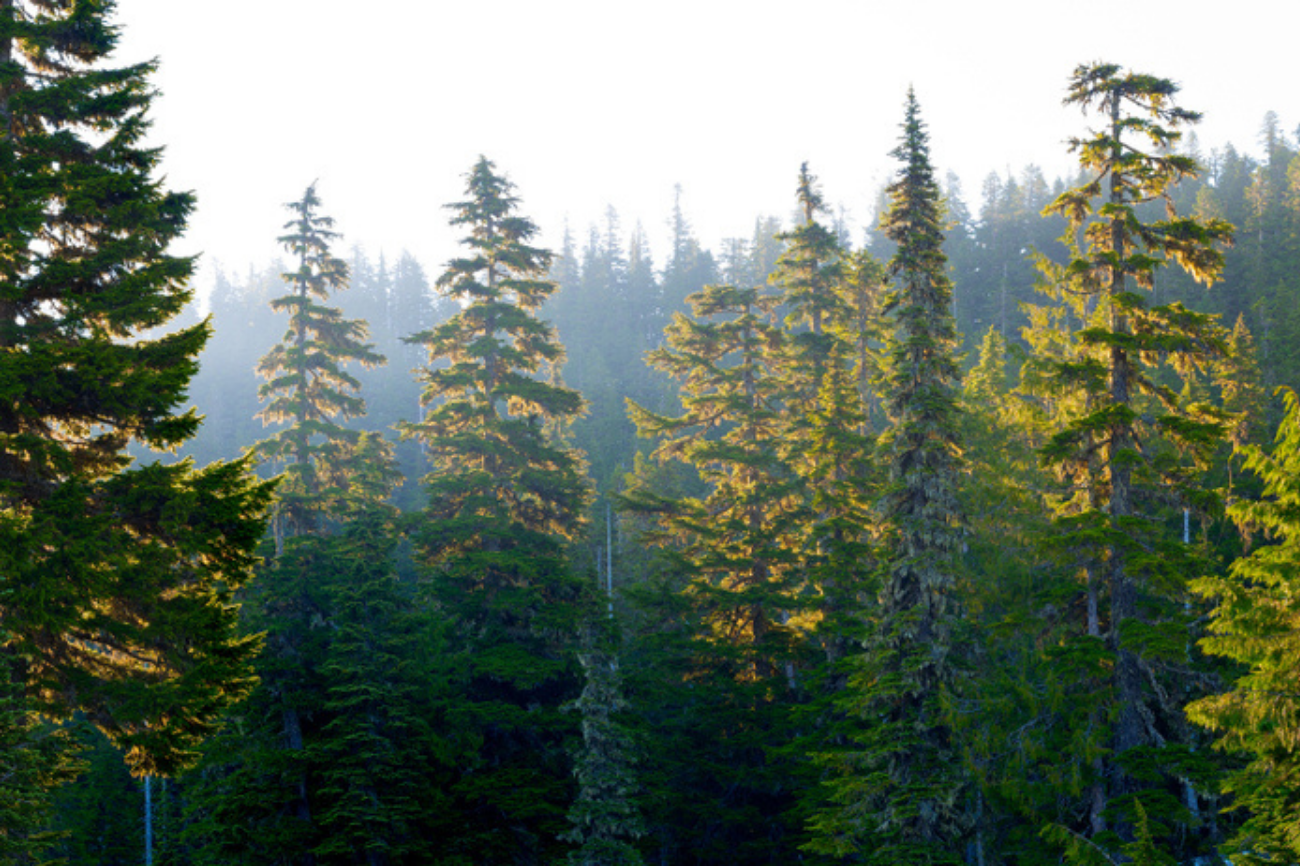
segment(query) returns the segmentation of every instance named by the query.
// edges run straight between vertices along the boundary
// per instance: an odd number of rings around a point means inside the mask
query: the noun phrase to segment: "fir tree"
[[[1188,680],[1153,690],[1150,684],[1186,665],[1184,621],[1174,602],[1182,595],[1185,576],[1198,569],[1194,551],[1157,527],[1171,505],[1214,509],[1214,497],[1195,482],[1224,433],[1224,415],[1204,404],[1181,405],[1175,390],[1163,380],[1165,362],[1186,379],[1215,361],[1223,353],[1222,331],[1212,319],[1179,305],[1150,306],[1134,289],[1152,289],[1158,269],[1172,261],[1197,280],[1212,283],[1222,266],[1221,246],[1232,238],[1226,223],[1177,217],[1172,208],[1170,186],[1198,170],[1192,158],[1170,152],[1183,127],[1199,117],[1173,104],[1177,87],[1165,79],[1129,72],[1110,64],[1093,64],[1075,70],[1066,103],[1100,111],[1105,125],[1071,144],[1087,174],[1082,185],[1064,192],[1046,210],[1068,219],[1071,257],[1059,278],[1092,308],[1087,325],[1076,334],[1085,361],[1055,366],[1058,374],[1087,385],[1088,398],[1044,447],[1044,461],[1059,466],[1071,464],[1088,473],[1089,497],[1062,537],[1088,558],[1091,578],[1089,633],[1104,637],[1111,682],[1096,701],[1114,711],[1106,761],[1098,764],[1087,833],[1094,843],[1118,851],[1136,828],[1135,797],[1140,790],[1153,828],[1182,818],[1183,782],[1176,767],[1179,748],[1166,732],[1182,728],[1173,694]],[[1165,219],[1145,219],[1141,207],[1151,201],[1165,203]],[[1109,823],[1121,839],[1105,835]]]
[[[451,260],[436,282],[441,294],[462,306],[447,322],[411,338],[426,348],[430,365],[420,372],[426,416],[403,431],[425,445],[432,469],[425,479],[429,504],[410,527],[431,596],[455,622],[456,638],[447,673],[461,691],[445,711],[458,736],[474,745],[450,791],[460,823],[445,843],[446,854],[481,861],[539,862],[554,853],[570,794],[570,776],[564,744],[573,727],[559,708],[577,694],[577,669],[574,642],[585,596],[583,585],[567,566],[564,544],[578,535],[588,497],[577,454],[548,440],[547,426],[576,417],[585,407],[579,394],[541,378],[564,357],[552,328],[537,318],[537,311],[556,288],[546,277],[552,254],[528,244],[537,232],[532,221],[518,214],[512,184],[484,157],[467,174],[466,200],[450,205],[453,226],[464,228],[465,256]]]
[[[258,395],[268,401],[259,416],[268,424],[288,422],[289,426],[257,444],[255,451],[260,460],[285,465],[285,476],[279,485],[273,529],[280,546],[284,538],[319,531],[348,489],[346,462],[360,434],[343,426],[343,421],[366,414],[364,400],[358,395],[359,381],[344,368],[349,362],[367,366],[381,365],[386,360],[364,341],[369,329],[364,321],[345,319],[339,310],[320,303],[348,285],[348,265],[331,253],[330,244],[336,237],[332,218],[318,215],[319,200],[313,183],[299,200],[286,205],[296,216],[284,226],[290,232],[278,239],[296,259],[296,269],[282,276],[290,292],[271,301],[273,311],[290,313],[285,337],[261,359],[257,370],[266,380]]]
[[[8,658],[0,654],[0,803],[4,804],[0,809],[0,866],[24,866],[46,862],[42,856],[53,840],[49,831],[53,809],[51,791],[74,778],[78,767],[72,756],[69,734],[45,722],[27,706],[21,685],[12,680]]]
[[[633,841],[647,833],[637,800],[640,790],[635,771],[635,747],[628,732],[616,717],[629,706],[623,698],[616,656],[596,644],[595,639],[588,633],[580,659],[587,679],[583,692],[568,708],[581,714],[583,744],[576,757],[575,770],[580,789],[568,814],[572,829],[562,837],[580,846],[568,856],[569,866],[642,866],[643,860]]]
[[[958,434],[956,335],[951,315],[951,288],[943,252],[943,209],[930,160],[928,139],[914,94],[909,91],[901,144],[892,154],[904,164],[888,189],[890,204],[881,226],[896,248],[888,269],[894,284],[884,306],[894,325],[887,394],[891,423],[881,444],[891,463],[890,479],[881,507],[888,525],[886,574],[877,626],[839,704],[862,723],[850,748],[830,754],[829,804],[812,817],[810,850],[837,856],[855,856],[868,863],[961,863],[966,789],[944,704],[951,688],[956,557],[961,521],[957,502]]]
[[[333,219],[318,214],[319,202],[314,185],[287,207],[295,214],[280,241],[295,258],[295,269],[281,275],[290,292],[269,302],[273,310],[290,313],[287,331],[257,366],[266,381],[258,393],[269,402],[260,415],[266,423],[288,422],[288,426],[252,447],[263,461],[288,464],[276,494],[273,547],[245,604],[247,629],[265,633],[265,649],[257,663],[261,685],[228,726],[219,749],[212,750],[191,808],[195,827],[189,834],[203,858],[238,858],[246,862],[294,862],[312,866],[339,852],[384,855],[393,836],[405,832],[371,826],[373,848],[355,844],[352,824],[329,813],[350,791],[347,785],[328,780],[350,765],[337,751],[325,773],[323,758],[352,732],[330,734],[327,724],[347,725],[336,718],[328,695],[331,679],[324,668],[339,641],[356,639],[352,628],[339,619],[337,585],[347,581],[381,582],[371,589],[379,595],[388,560],[369,549],[362,555],[332,537],[355,516],[373,513],[397,482],[391,443],[345,427],[342,422],[365,413],[358,380],[344,368],[349,362],[373,366],[384,361],[364,340],[368,333],[366,322],[346,319],[338,309],[322,303],[348,284],[348,265],[331,253]],[[347,677],[334,676],[335,687],[343,688]]]
[[[0,353],[0,635],[28,708],[63,715],[79,710],[123,747],[139,773],[170,772],[192,760],[196,743],[212,730],[221,710],[247,690],[255,638],[238,637],[231,595],[247,578],[270,490],[252,483],[243,464],[215,464],[198,471],[186,463],[132,465],[128,444],[170,452],[195,434],[198,416],[178,410],[209,332],[206,322],[148,338],[187,306],[193,260],[167,254],[168,245],[184,231],[192,196],[167,191],[153,177],[161,152],[145,146],[152,63],[113,68],[102,64],[117,42],[109,3],[2,0],[0,9]]]
[[[324,686],[318,739],[311,745],[319,767],[315,806],[322,839],[313,851],[321,863],[381,865],[406,862],[421,849],[422,827],[439,825],[435,817],[443,804],[440,790],[429,786],[444,770],[430,754],[439,744],[425,717],[427,706],[420,693],[428,686],[417,678],[420,618],[397,582],[394,551],[399,540],[396,509],[384,502],[399,480],[386,458],[386,443],[376,434],[364,434],[358,449],[365,460],[352,487],[366,487],[366,496],[352,511],[346,525],[329,543],[328,572],[319,576],[325,584],[330,613],[331,639],[319,666]]]
[[[803,652],[809,599],[801,596],[800,540],[808,515],[800,483],[781,454],[781,385],[771,372],[772,350],[783,338],[772,318],[776,299],[753,287],[709,286],[689,298],[694,316],[676,315],[666,334],[666,346],[649,354],[650,362],[683,383],[681,414],[657,414],[630,402],[630,411],[642,435],[659,439],[653,456],[667,466],[677,461],[696,469],[706,488],[700,497],[654,489],[639,479],[625,497],[625,507],[651,522],[646,538],[662,546],[670,570],[679,579],[657,616],[681,623],[680,641],[672,633],[655,636],[670,656],[660,662],[692,685],[687,695],[679,687],[655,705],[657,740],[667,748],[652,759],[670,816],[664,818],[698,862],[750,862],[789,849],[791,830],[779,815],[791,806],[791,768],[765,754],[764,749],[788,739],[788,707],[797,694],[797,670]],[[764,814],[765,834],[754,836],[749,815]],[[709,720],[701,731],[699,713]]]

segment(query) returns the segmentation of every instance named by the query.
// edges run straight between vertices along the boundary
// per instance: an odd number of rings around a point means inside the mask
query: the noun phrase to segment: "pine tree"
[[[1162,365],[1166,362],[1185,379],[1215,361],[1223,352],[1222,331],[1211,318],[1191,312],[1178,303],[1152,307],[1134,289],[1152,289],[1158,269],[1172,261],[1199,281],[1212,282],[1223,265],[1219,246],[1231,239],[1231,228],[1220,221],[1200,222],[1174,215],[1168,189],[1180,179],[1196,174],[1191,158],[1170,152],[1184,126],[1199,117],[1173,104],[1177,87],[1167,80],[1126,71],[1107,63],[1076,68],[1065,103],[1101,111],[1105,126],[1071,143],[1088,175],[1082,186],[1065,191],[1047,209],[1068,219],[1072,257],[1060,274],[1073,292],[1090,300],[1090,321],[1077,335],[1087,359],[1082,365],[1057,367],[1060,373],[1090,383],[1087,401],[1050,440],[1042,453],[1049,464],[1089,467],[1091,496],[1062,539],[1087,553],[1096,583],[1098,614],[1113,672],[1101,705],[1114,708],[1108,757],[1095,773],[1104,791],[1091,805],[1088,833],[1093,842],[1116,851],[1135,828],[1134,797],[1141,789],[1153,826],[1166,826],[1181,812],[1176,744],[1158,757],[1155,747],[1181,726],[1171,694],[1188,681],[1153,691],[1149,685],[1185,663],[1186,631],[1176,600],[1182,595],[1185,576],[1197,570],[1195,551],[1156,527],[1171,505],[1213,509],[1213,496],[1194,484],[1224,432],[1225,415],[1203,404],[1181,405]],[[1165,219],[1146,219],[1142,206],[1151,201],[1166,203]],[[1104,834],[1108,821],[1120,833],[1120,841]],[[1152,153],[1139,149],[1138,137],[1151,146]]]
[[[215,464],[196,471],[189,463],[132,465],[128,444],[170,452],[194,435],[200,419],[179,409],[209,331],[206,323],[147,338],[185,308],[193,260],[167,254],[193,207],[191,195],[168,192],[153,177],[161,152],[144,146],[153,64],[110,68],[102,64],[117,42],[109,3],[2,0],[0,9],[0,405],[0,634],[29,709],[64,715],[79,710],[127,750],[128,760],[139,773],[171,772],[193,759],[195,744],[213,729],[221,710],[247,690],[256,639],[237,636],[232,594],[249,574],[270,490],[251,481],[243,463]]]
[[[1300,398],[1290,389],[1283,393],[1286,412],[1272,455],[1251,444],[1239,447],[1246,467],[1264,481],[1263,497],[1258,501],[1241,500],[1229,506],[1229,514],[1246,532],[1261,533],[1270,542],[1234,562],[1227,575],[1211,575],[1193,583],[1194,590],[1216,602],[1209,634],[1200,644],[1209,652],[1232,659],[1247,669],[1229,691],[1199,699],[1186,709],[1191,719],[1221,734],[1217,747],[1247,755],[1250,763],[1231,776],[1226,787],[1251,814],[1234,841],[1233,863],[1293,862],[1300,857],[1300,766],[1294,733],[1300,713],[1294,682],[1300,656],[1294,597],[1300,577]]]
[[[813,816],[810,850],[835,856],[854,856],[867,863],[962,863],[966,783],[957,764],[957,747],[943,706],[952,687],[954,597],[961,516],[957,505],[958,435],[956,336],[951,314],[951,288],[943,252],[943,209],[930,160],[928,139],[914,94],[909,90],[901,143],[892,154],[903,163],[888,191],[891,203],[881,226],[896,248],[888,269],[894,284],[885,304],[894,326],[887,394],[891,423],[881,444],[891,463],[890,481],[880,505],[889,529],[885,582],[876,628],[839,704],[862,723],[850,747],[825,757],[833,774],[827,783],[831,802]]]
[[[431,596],[455,622],[456,641],[447,672],[460,690],[445,711],[458,736],[474,745],[450,791],[460,818],[458,832],[445,841],[446,853],[482,861],[538,862],[553,854],[570,796],[570,775],[564,744],[573,726],[558,710],[577,693],[576,635],[585,596],[583,584],[569,569],[563,545],[581,532],[588,493],[577,454],[548,440],[547,426],[576,417],[584,408],[581,396],[542,377],[564,357],[552,328],[537,318],[538,309],[556,288],[546,277],[552,254],[529,245],[537,227],[519,213],[513,185],[482,157],[467,175],[466,200],[450,205],[453,226],[464,228],[465,256],[451,260],[436,282],[440,293],[462,306],[447,322],[411,338],[426,348],[430,365],[421,371],[426,414],[422,422],[405,425],[404,434],[425,444],[432,469],[425,479],[429,503],[410,528]]]

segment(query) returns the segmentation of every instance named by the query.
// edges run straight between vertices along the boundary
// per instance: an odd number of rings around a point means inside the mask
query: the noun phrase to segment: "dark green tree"
[[[157,330],[185,308],[193,260],[167,254],[168,245],[183,232],[194,200],[187,194],[169,192],[153,177],[161,151],[144,146],[153,63],[111,68],[103,63],[117,42],[111,2],[0,2],[0,401],[0,646],[29,709],[63,716],[79,710],[124,748],[136,773],[172,772],[192,760],[196,744],[213,729],[221,711],[247,690],[256,638],[238,636],[232,594],[251,572],[253,546],[262,532],[269,488],[253,483],[243,463],[211,465],[199,471],[187,463],[132,465],[128,444],[171,452],[199,428],[196,414],[179,410],[209,331],[205,322],[159,336]]]
[[[958,550],[962,520],[957,503],[959,447],[956,335],[951,313],[951,286],[942,249],[944,213],[929,154],[928,138],[914,94],[909,90],[901,144],[892,153],[903,164],[888,190],[891,205],[881,221],[884,233],[897,246],[888,268],[894,284],[884,307],[894,326],[887,394],[890,423],[880,446],[891,462],[890,479],[880,506],[887,524],[886,572],[876,627],[839,703],[861,723],[848,748],[827,754],[829,803],[812,817],[810,850],[869,863],[962,863],[967,790],[945,705],[953,685],[953,629]]]
[[[547,427],[583,412],[581,396],[544,378],[563,358],[563,348],[536,312],[556,288],[546,277],[552,254],[528,244],[536,233],[534,222],[518,214],[513,185],[482,157],[466,176],[466,200],[450,205],[452,225],[464,229],[464,256],[449,261],[436,286],[462,309],[441,325],[411,338],[427,348],[429,365],[423,371],[425,418],[404,427],[404,434],[425,444],[432,469],[425,479],[429,503],[410,528],[430,597],[454,623],[453,649],[445,660],[457,693],[446,711],[448,722],[470,748],[449,791],[459,826],[444,841],[445,856],[477,862],[543,862],[554,856],[573,790],[565,740],[574,734],[573,721],[559,709],[577,695],[579,683],[575,642],[588,590],[566,563],[565,543],[578,537],[589,496],[578,454],[548,440]]]
[[[69,733],[44,721],[27,706],[21,683],[16,683],[11,679],[9,658],[0,655],[0,803],[5,804],[0,810],[0,866],[25,866],[47,862],[43,855],[54,840],[48,830],[52,823],[53,808],[50,791],[73,779],[79,768],[73,756]]]
[[[399,480],[388,457],[388,446],[378,434],[363,434],[357,448],[361,459],[351,486],[368,494],[350,511],[348,521],[329,543],[328,572],[322,575],[330,614],[329,645],[319,665],[323,687],[319,732],[311,746],[316,770],[315,815],[322,832],[314,851],[320,863],[377,866],[410,862],[421,852],[428,828],[437,828],[444,804],[440,784],[448,775],[433,754],[440,744],[426,716],[430,702],[421,694],[430,688],[421,676],[420,654],[431,647],[420,639],[424,621],[397,580],[394,551],[399,539],[396,509],[384,502]]]
[[[355,793],[336,777],[351,766],[346,748],[355,728],[330,695],[350,682],[344,672],[325,670],[341,647],[357,639],[346,586],[363,582],[381,605],[392,552],[371,538],[372,549],[333,537],[354,518],[381,510],[397,481],[392,443],[343,425],[366,411],[357,380],[345,367],[350,363],[373,366],[384,361],[365,340],[369,326],[324,303],[348,285],[348,266],[331,252],[333,220],[318,214],[319,201],[313,184],[289,208],[295,215],[280,241],[294,257],[296,268],[281,275],[290,292],[269,302],[273,310],[290,314],[285,337],[262,358],[257,370],[266,380],[259,393],[270,401],[261,413],[266,423],[288,423],[283,429],[253,446],[252,452],[265,462],[285,466],[273,514],[274,543],[245,602],[247,630],[265,633],[265,648],[257,664],[261,685],[229,723],[218,748],[212,749],[192,801],[190,838],[200,857],[254,863],[303,863],[350,862],[351,855],[381,857],[408,831],[379,820],[367,826],[369,845],[356,843],[356,816],[337,803]],[[387,791],[370,791],[370,803],[382,803]],[[370,752],[375,767],[386,763]]]

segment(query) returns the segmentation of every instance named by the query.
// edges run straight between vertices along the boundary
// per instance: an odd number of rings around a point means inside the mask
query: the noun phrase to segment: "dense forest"
[[[1081,114],[1075,176],[1048,180],[1038,168],[990,175],[974,200],[932,164],[922,104],[903,93],[892,178],[863,237],[830,212],[813,165],[791,166],[789,216],[756,215],[752,234],[705,249],[677,195],[664,251],[615,213],[549,251],[505,167],[481,156],[444,212],[463,242],[437,267],[345,245],[347,223],[313,182],[286,204],[280,259],[240,275],[220,271],[201,305],[191,260],[168,253],[196,202],[157,181],[160,152],[145,145],[152,65],[109,65],[115,35],[101,3],[0,0],[0,610],[0,864],[582,864],[1300,864],[1300,644],[1300,177],[1300,138],[1264,117],[1257,152],[1201,149],[1171,81],[1104,62],[1078,66],[1061,96]]]

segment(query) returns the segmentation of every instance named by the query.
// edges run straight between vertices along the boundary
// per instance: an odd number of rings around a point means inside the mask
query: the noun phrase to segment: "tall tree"
[[[1181,406],[1174,390],[1162,380],[1160,365],[1168,361],[1185,374],[1215,361],[1223,353],[1222,331],[1211,318],[1193,313],[1178,303],[1152,307],[1134,289],[1152,290],[1158,269],[1172,261],[1199,281],[1212,282],[1223,265],[1220,246],[1232,238],[1227,223],[1178,217],[1172,210],[1169,187],[1198,170],[1192,158],[1171,152],[1184,127],[1200,116],[1175,105],[1176,84],[1100,62],[1075,69],[1065,103],[1101,113],[1103,125],[1071,143],[1086,174],[1083,185],[1065,191],[1046,210],[1067,218],[1072,257],[1061,274],[1075,292],[1092,299],[1097,316],[1077,337],[1095,359],[1090,366],[1099,389],[1043,450],[1048,463],[1096,458],[1098,501],[1076,524],[1083,544],[1091,546],[1108,606],[1100,616],[1107,650],[1113,654],[1111,693],[1115,719],[1108,745],[1110,756],[1103,768],[1106,805],[1101,813],[1093,806],[1089,836],[1106,846],[1106,821],[1130,839],[1137,824],[1135,794],[1147,790],[1146,811],[1163,823],[1177,807],[1179,783],[1170,769],[1161,783],[1151,784],[1152,748],[1166,741],[1165,726],[1179,724],[1164,690],[1149,687],[1181,654],[1169,659],[1153,626],[1178,628],[1179,610],[1170,603],[1180,595],[1186,574],[1195,572],[1187,547],[1155,526],[1170,504],[1212,507],[1211,497],[1194,486],[1195,472],[1224,435],[1224,416],[1203,405]],[[1165,219],[1145,219],[1141,207],[1150,201],[1166,203]],[[1168,808],[1153,811],[1151,798],[1163,785]]]
[[[168,245],[183,232],[194,201],[189,194],[167,192],[153,176],[161,151],[144,146],[154,64],[106,67],[117,38],[109,3],[2,0],[0,7],[0,368],[0,642],[29,708],[64,715],[79,710],[120,744],[137,773],[171,772],[193,759],[195,744],[212,730],[221,711],[249,687],[249,666],[257,639],[237,636],[231,595],[248,576],[270,489],[252,482],[242,462],[195,469],[188,463],[131,465],[129,443],[171,452],[196,433],[199,418],[179,409],[209,331],[205,322],[158,337],[156,330],[185,308],[193,260],[167,254]]]
[[[894,326],[887,394],[891,423],[881,443],[892,469],[881,507],[887,526],[886,574],[876,629],[840,703],[863,722],[848,749],[830,755],[829,804],[813,816],[811,850],[836,856],[855,856],[868,863],[961,863],[966,790],[944,705],[952,684],[954,596],[961,521],[957,500],[959,461],[956,342],[943,241],[944,212],[929,153],[928,138],[914,93],[909,89],[901,142],[892,155],[903,164],[888,191],[891,203],[880,225],[896,247],[888,269],[894,285],[884,307]]]
[[[533,221],[518,214],[513,184],[482,156],[466,176],[466,200],[449,205],[452,225],[464,229],[465,256],[452,259],[437,280],[438,290],[462,308],[443,324],[412,337],[426,348],[430,365],[420,372],[426,414],[422,422],[405,425],[403,433],[425,444],[432,469],[425,479],[429,503],[410,528],[433,600],[456,621],[456,641],[447,672],[460,691],[446,711],[459,736],[474,744],[449,792],[461,819],[460,830],[445,841],[446,854],[480,861],[534,863],[553,857],[572,789],[564,742],[574,725],[558,710],[577,695],[578,677],[575,642],[586,591],[567,564],[564,545],[579,535],[589,495],[578,454],[548,440],[547,427],[583,412],[581,396],[542,377],[563,359],[563,348],[536,312],[556,288],[547,278],[551,252],[529,245],[537,230]]]
[[[326,672],[336,648],[356,638],[346,594],[337,585],[364,582],[380,603],[388,559],[359,543],[352,547],[330,537],[355,516],[375,513],[396,482],[391,442],[345,427],[342,423],[366,412],[358,381],[345,367],[350,363],[374,366],[385,360],[365,340],[369,326],[324,303],[348,285],[349,269],[331,250],[333,220],[321,214],[314,184],[287,207],[293,214],[280,241],[294,258],[294,269],[281,274],[288,293],[269,301],[273,311],[289,313],[284,338],[263,356],[257,370],[266,380],[258,394],[268,402],[260,415],[266,423],[288,424],[251,448],[262,461],[285,466],[273,513],[274,546],[246,600],[246,627],[265,634],[265,650],[257,663],[261,686],[241,707],[204,769],[213,777],[201,783],[191,808],[196,827],[190,834],[204,857],[242,859],[248,862],[294,862],[308,866],[329,861],[328,853],[360,851],[350,831],[320,812],[338,804],[322,793],[321,756],[331,754],[335,779],[351,763],[337,753],[338,741],[353,732],[344,713],[331,713],[329,687],[346,688],[349,670]],[[389,837],[372,823],[370,853],[383,852]],[[331,742],[325,728],[329,722],[342,729]]]
[[[874,443],[866,428],[866,396],[861,387],[863,351],[876,322],[866,320],[874,286],[866,253],[849,260],[832,230],[821,222],[825,210],[819,185],[805,163],[800,170],[796,194],[802,221],[777,237],[786,245],[770,278],[780,292],[778,300],[784,312],[784,339],[773,346],[772,366],[781,388],[779,447],[785,464],[804,485],[803,495],[812,507],[803,528],[798,550],[807,582],[824,599],[818,628],[829,659],[841,657],[851,629],[843,616],[857,621],[861,600],[874,594],[868,587],[867,538],[871,525],[870,477],[865,458]]]

